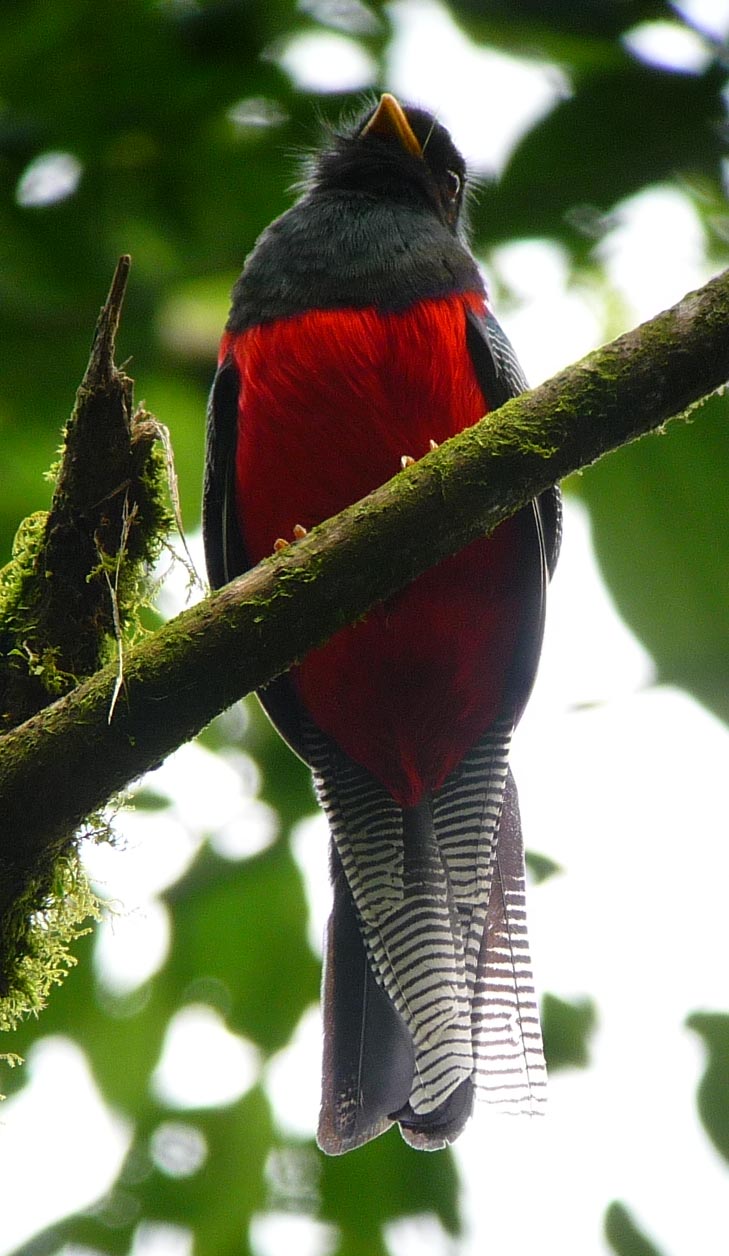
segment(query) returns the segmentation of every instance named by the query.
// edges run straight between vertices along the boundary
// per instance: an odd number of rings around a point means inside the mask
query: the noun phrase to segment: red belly
[[[397,315],[372,310],[316,311],[259,327],[224,342],[222,352],[234,352],[242,380],[236,469],[239,517],[247,554],[253,563],[271,552],[276,537],[291,537],[295,523],[310,527],[361,497],[397,472],[402,454],[422,457],[432,439],[439,443],[480,418],[487,409],[466,348],[464,303],[481,304],[482,298],[473,294],[420,303]],[[291,672],[295,684],[310,715],[352,758],[370,770],[402,805],[414,805],[426,791],[435,790],[498,714],[520,614],[519,557],[521,530],[517,520],[508,520],[494,534],[439,564],[360,623],[342,630]]]

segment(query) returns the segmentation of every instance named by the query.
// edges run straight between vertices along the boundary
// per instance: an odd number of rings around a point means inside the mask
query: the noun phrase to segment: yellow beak
[[[372,134],[385,138],[392,138],[397,139],[405,150],[418,157],[423,157],[422,146],[413,131],[401,106],[394,96],[385,92],[381,97],[378,105],[373,115],[362,131],[362,135]]]

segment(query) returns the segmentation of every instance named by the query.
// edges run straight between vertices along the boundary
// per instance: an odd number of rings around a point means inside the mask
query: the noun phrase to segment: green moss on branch
[[[0,573],[0,729],[8,731],[69,692],[118,655],[118,639],[131,631],[146,590],[147,572],[171,526],[165,458],[156,422],[144,412],[134,412],[131,381],[113,365],[114,342],[130,259],[122,258],[97,325],[88,366],[65,430],[50,510],[27,519],[18,530],[10,563]],[[85,880],[78,857],[75,821],[56,826],[53,842],[31,845],[20,828],[0,849],[0,1027],[11,1025],[25,1012],[39,1010],[53,981],[58,981],[70,965],[70,946],[87,916],[97,914],[96,901]],[[37,787],[46,813],[53,814],[56,800],[39,779]]]

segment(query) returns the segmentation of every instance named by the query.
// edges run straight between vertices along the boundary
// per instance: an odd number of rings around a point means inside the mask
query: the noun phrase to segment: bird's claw
[[[307,535],[308,529],[298,523],[293,526],[293,538],[294,542],[301,539]],[[274,542],[273,549],[276,554],[286,548],[291,542],[279,536]]]
[[[416,459],[408,454],[402,454],[400,460],[400,468],[403,470],[410,466],[414,465]],[[431,452],[439,448],[439,444],[431,438],[429,441],[429,449]]]

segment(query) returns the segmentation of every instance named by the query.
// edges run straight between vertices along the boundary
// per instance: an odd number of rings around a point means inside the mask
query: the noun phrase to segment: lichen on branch
[[[134,409],[132,381],[114,365],[115,341],[129,269],[129,257],[121,257],[94,334],[89,362],[64,433],[50,508],[25,520],[18,529],[10,562],[0,573],[0,732],[7,732],[72,690],[118,654],[120,638],[132,631],[144,596],[147,574],[171,526],[165,456],[158,423],[146,411]],[[29,850],[22,841],[0,847],[0,1029],[13,1024],[23,1012],[39,1010],[52,983],[61,979],[71,961],[69,946],[97,907],[78,860],[76,827],[70,825],[46,846]],[[52,792],[42,796],[49,813],[55,805]]]

